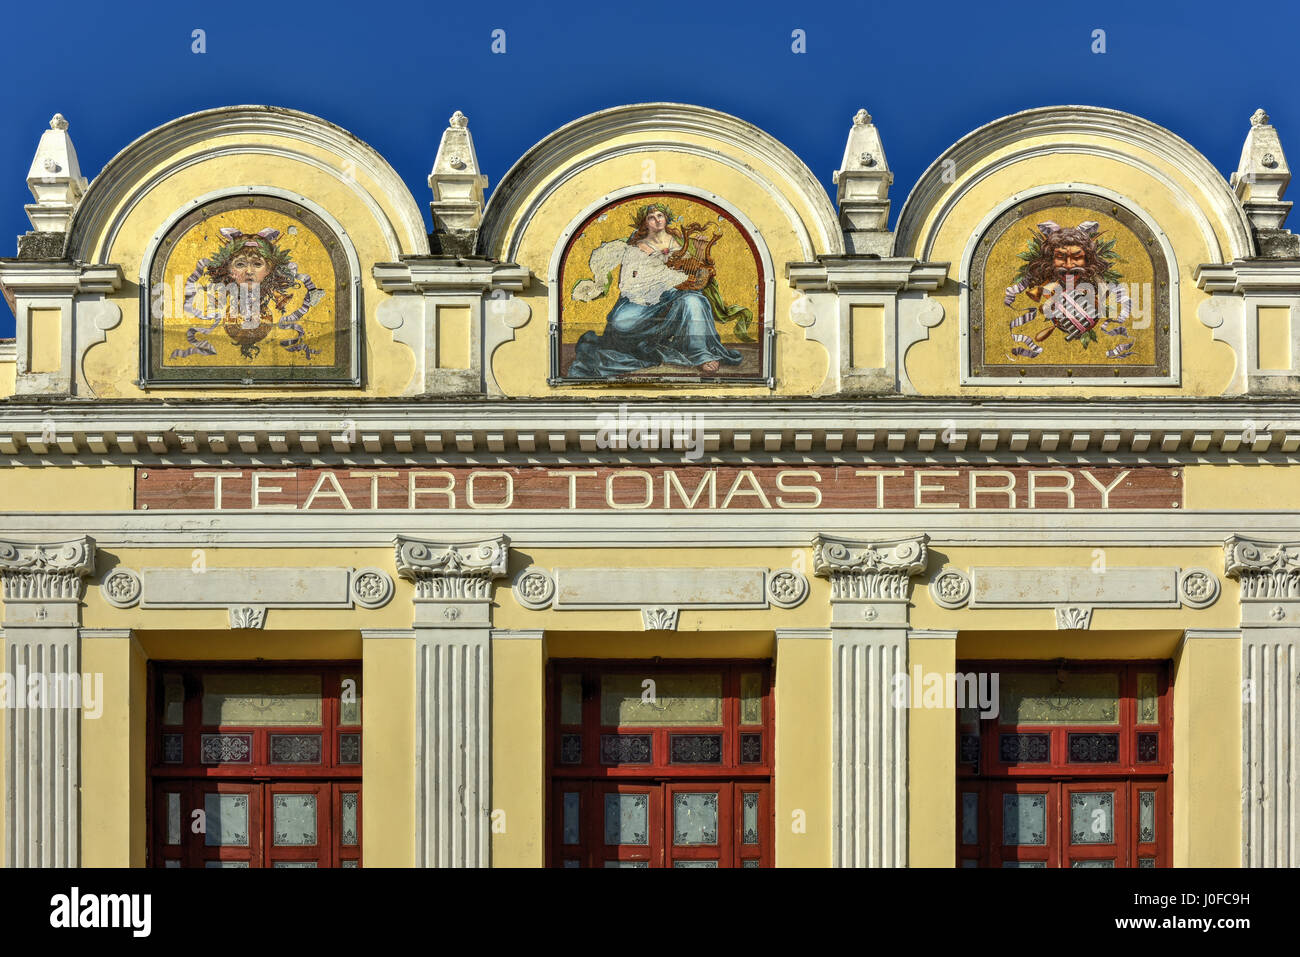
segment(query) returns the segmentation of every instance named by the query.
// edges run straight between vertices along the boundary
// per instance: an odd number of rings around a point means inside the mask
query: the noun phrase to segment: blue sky
[[[56,9],[28,3],[6,11],[8,82],[0,86],[0,255],[15,255],[17,235],[31,228],[21,207],[31,199],[24,178],[39,136],[55,111],[66,115],[84,174],[91,178],[113,155],[142,133],[184,113],[231,104],[267,103],[316,113],[364,138],[390,161],[428,214],[426,178],[446,119],[456,108],[466,112],[490,190],[523,151],[558,126],[583,114],[623,103],[662,100],[697,103],[738,115],[777,136],[803,158],[833,196],[832,182],[853,112],[865,105],[880,128],[894,177],[892,220],[918,176],[951,142],[998,116],[1036,106],[1079,102],[1131,111],[1168,127],[1191,142],[1226,176],[1236,165],[1252,111],[1265,107],[1295,162],[1300,162],[1300,85],[1293,63],[1300,5],[1282,1],[1259,11],[1197,0],[1116,4],[1004,2],[778,3],[761,0],[720,3],[484,3],[463,5],[397,0],[368,4],[318,0],[303,4],[91,3],[69,0]],[[191,31],[206,30],[206,54],[191,53]],[[491,53],[494,29],[506,30],[506,53]],[[792,30],[806,33],[807,53],[792,53]],[[13,316],[1,309],[0,336],[13,335]],[[1091,52],[1096,29],[1105,30],[1106,53]]]

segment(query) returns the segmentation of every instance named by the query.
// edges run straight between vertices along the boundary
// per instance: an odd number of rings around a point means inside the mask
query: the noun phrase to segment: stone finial
[[[73,213],[88,184],[80,172],[77,156],[68,132],[68,123],[62,114],[55,114],[50,121],[49,128],[42,135],[27,176],[27,184],[36,202],[24,207],[35,233],[64,233]]]
[[[1230,182],[1243,206],[1253,228],[1259,255],[1265,258],[1291,258],[1300,256],[1300,238],[1282,228],[1293,204],[1282,199],[1290,180],[1290,172],[1276,129],[1270,124],[1268,114],[1262,109],[1257,109],[1252,116],[1237,170],[1230,176]]]
[[[832,175],[837,187],[837,198],[847,251],[851,254],[885,257],[891,255],[893,238],[888,230],[889,188],[894,177],[889,170],[879,133],[867,111],[861,108],[854,116],[840,168]]]
[[[483,196],[488,180],[480,171],[466,116],[458,110],[450,117],[448,127],[443,133],[428,182],[434,196],[430,206],[440,244],[444,253],[463,257],[473,255],[484,204]]]

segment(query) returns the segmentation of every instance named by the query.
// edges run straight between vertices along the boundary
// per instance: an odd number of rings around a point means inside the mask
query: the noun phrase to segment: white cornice
[[[564,461],[682,461],[681,448],[703,446],[703,464],[722,461],[856,461],[907,456],[920,461],[1049,461],[1065,463],[1103,463],[1294,460],[1300,452],[1300,402],[1199,399],[984,401],[950,398],[862,401],[776,401],[566,402],[530,399],[438,401],[323,399],[284,402],[193,400],[170,401],[44,402],[12,400],[0,404],[0,464],[281,464],[287,462],[426,464],[432,460],[498,464]],[[626,451],[610,445],[601,434],[641,414],[652,423],[683,423],[691,435],[676,451]]]
[[[1011,144],[1039,136],[1059,138],[1052,148],[1054,154],[1074,152],[1090,155],[1106,155],[1118,161],[1141,167],[1153,176],[1160,173],[1134,152],[1153,153],[1173,166],[1198,188],[1200,196],[1190,195],[1175,182],[1160,176],[1190,214],[1204,218],[1203,208],[1212,212],[1229,239],[1229,249],[1222,253],[1223,259],[1247,258],[1254,255],[1253,233],[1243,207],[1217,169],[1193,146],[1169,130],[1142,117],[1112,109],[1078,105],[1037,108],[1005,116],[972,131],[939,156],[918,181],[900,210],[895,233],[895,254],[927,258],[940,215],[926,237],[918,233],[938,204],[946,201],[946,209],[986,173],[987,158]],[[1123,148],[1111,150],[1080,137],[1105,137],[1123,144]],[[1218,251],[1213,226],[1202,221],[1201,226]],[[950,170],[958,170],[963,178],[954,185]],[[966,176],[970,170],[980,171],[974,180]]]
[[[933,510],[745,509],[742,522],[734,510],[428,510],[219,511],[0,512],[6,538],[32,543],[65,541],[69,536],[87,535],[99,549],[184,547],[317,548],[393,548],[394,538],[403,535],[459,542],[505,534],[514,549],[587,547],[658,548],[811,547],[814,536],[830,530],[840,537],[880,540],[928,535],[930,548],[1014,546],[1217,547],[1232,535],[1300,538],[1300,512],[1293,510],[1024,510],[988,509]]]
[[[548,135],[523,154],[502,179],[486,205],[481,235],[481,248],[490,256],[513,260],[510,234],[519,232],[515,221],[527,213],[523,205],[541,185],[563,181],[575,165],[582,166],[581,155],[617,137],[654,137],[661,149],[698,151],[698,147],[673,142],[673,134],[692,134],[725,143],[737,150],[757,157],[783,175],[789,188],[803,198],[816,221],[805,226],[815,227],[813,251],[841,255],[846,251],[834,206],[814,174],[792,150],[758,127],[729,114],[699,106],[664,102],[627,105],[599,111],[574,120]],[[644,149],[644,142],[631,142],[607,152],[607,156]],[[720,153],[715,157],[726,163],[730,158]]]

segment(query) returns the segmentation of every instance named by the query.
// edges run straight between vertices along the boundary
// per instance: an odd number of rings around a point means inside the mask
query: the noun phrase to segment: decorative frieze
[[[790,609],[798,606],[806,599],[809,592],[809,584],[806,576],[791,567],[772,572],[768,577],[767,588],[768,595],[773,605],[782,608]]]
[[[906,600],[909,592],[909,579],[925,569],[928,558],[927,535],[881,543],[859,543],[818,535],[813,542],[815,575],[831,579],[832,601]]]
[[[467,544],[441,544],[397,536],[395,540],[395,559],[398,575],[415,583],[417,600],[448,601],[490,601],[492,597],[492,581],[505,575],[508,559],[508,537],[502,536]]]
[[[643,628],[647,631],[657,630],[670,631],[676,631],[679,614],[679,608],[658,607],[642,609]]]

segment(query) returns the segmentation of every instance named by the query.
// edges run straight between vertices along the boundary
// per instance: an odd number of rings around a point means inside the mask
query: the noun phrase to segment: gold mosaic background
[[[1137,366],[1155,363],[1156,329],[1154,318],[1154,266],[1140,238],[1122,223],[1100,211],[1076,206],[1058,206],[1030,213],[1002,233],[990,250],[982,278],[984,314],[984,363],[991,365],[1014,363],[1023,366],[1048,365],[1091,366]],[[1141,302],[1146,311],[1145,328],[1134,328],[1132,319],[1125,324],[1131,336],[1108,336],[1098,327],[1098,340],[1085,347],[1078,341],[1067,342],[1059,329],[1039,344],[1044,352],[1035,358],[1013,356],[1010,320],[1035,304],[1022,292],[1009,307],[1003,304],[1006,288],[1012,284],[1022,263],[1019,254],[1026,250],[1030,235],[1038,235],[1037,223],[1054,221],[1067,229],[1089,219],[1100,224],[1099,240],[1117,239],[1114,249],[1119,258],[1114,267],[1132,296],[1132,283],[1144,283]],[[1048,326],[1049,320],[1040,316],[1013,330],[1032,338]],[[1135,342],[1129,358],[1107,359],[1105,351],[1130,338]]]
[[[599,246],[614,239],[625,240],[635,231],[631,222],[640,207],[655,202],[665,203],[672,212],[670,226],[698,223],[707,227],[711,222],[721,227],[724,234],[712,248],[712,258],[716,266],[716,282],[726,305],[740,305],[750,309],[756,319],[750,333],[758,340],[762,315],[759,305],[760,268],[739,224],[724,214],[710,207],[675,194],[642,194],[610,206],[591,221],[572,243],[561,267],[560,280],[562,323],[561,335],[563,343],[574,343],[586,331],[602,332],[609,312],[617,301],[619,293],[617,269],[614,281],[604,297],[590,302],[577,302],[570,297],[573,287],[578,280],[592,278],[601,283],[605,277],[593,277],[589,267],[590,254]],[[740,341],[734,334],[734,322],[716,326],[721,340],[730,345]]]
[[[251,234],[268,227],[281,231],[276,246],[289,250],[300,275],[306,274],[325,296],[297,320],[314,355],[309,362],[300,351],[291,353],[279,345],[280,340],[291,340],[297,335],[293,330],[273,328],[260,343],[260,352],[252,360],[242,357],[240,350],[220,326],[208,332],[207,337],[217,350],[215,357],[198,354],[178,359],[169,358],[174,350],[187,348],[186,333],[189,328],[209,324],[183,313],[183,307],[174,304],[163,319],[163,348],[160,365],[169,368],[199,368],[222,366],[290,367],[297,366],[328,367],[336,363],[335,312],[337,281],[330,257],[321,239],[302,222],[281,212],[253,207],[217,213],[191,227],[175,244],[164,266],[162,281],[166,283],[169,297],[183,286],[201,258],[210,258],[225,244],[219,230],[230,226]],[[289,315],[301,306],[307,289],[300,283],[291,290],[284,314]],[[198,280],[200,287],[212,284],[206,274]],[[271,313],[277,321],[283,316],[274,308]]]

